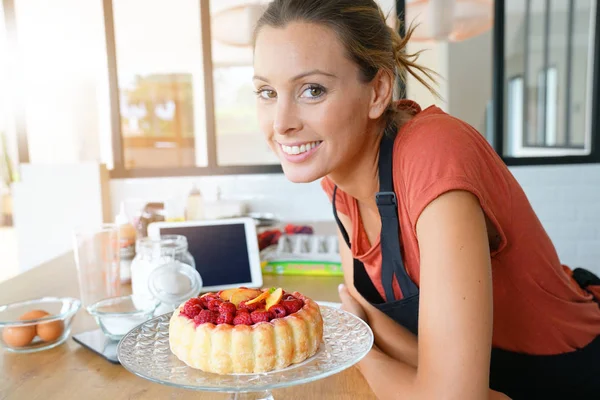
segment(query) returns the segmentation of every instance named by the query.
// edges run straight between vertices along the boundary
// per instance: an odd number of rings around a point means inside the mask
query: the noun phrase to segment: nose
[[[297,109],[294,102],[281,98],[277,101],[275,116],[273,122],[273,130],[278,135],[286,135],[300,130],[301,126],[301,120],[297,114]]]

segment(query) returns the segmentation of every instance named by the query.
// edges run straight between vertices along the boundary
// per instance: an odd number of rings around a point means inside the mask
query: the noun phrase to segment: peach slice
[[[268,290],[263,292],[260,295],[246,302],[247,305],[253,304],[259,302],[268,298],[270,294],[270,291]]]
[[[219,292],[219,295],[222,300],[226,301],[230,301],[233,294],[241,290],[248,290],[246,289],[233,288],[231,289],[227,289]]]
[[[265,309],[268,311],[271,307],[279,303],[281,300],[283,296],[283,288],[279,288],[270,293],[266,300],[266,305]]]
[[[234,292],[231,296],[229,300],[232,304],[233,303],[237,308],[241,302],[250,300],[262,294],[261,290],[255,289],[239,289]]]

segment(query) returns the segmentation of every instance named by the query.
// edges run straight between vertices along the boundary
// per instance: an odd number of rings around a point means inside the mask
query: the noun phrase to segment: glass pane
[[[505,114],[507,134],[504,141],[504,150],[505,154],[514,154],[515,150],[522,146],[523,138],[523,132],[526,127],[523,120],[525,95],[523,86],[524,82],[525,49],[524,32],[526,25],[526,12],[525,1],[512,0],[514,1],[507,1],[507,8],[506,12],[504,49],[505,57],[505,64],[504,66],[506,85],[505,103],[503,108]],[[520,113],[517,108],[521,108]]]
[[[125,168],[158,168],[207,166],[203,68],[199,0],[193,0],[120,0],[113,2],[114,22],[121,116],[121,129]]]
[[[0,62],[0,226],[3,222],[2,213],[3,213],[1,201],[3,192],[8,190],[11,182],[15,176],[17,163],[17,155],[15,126],[13,116],[14,114],[12,96],[14,92],[14,80],[9,79],[11,54],[8,43],[5,26],[3,3],[0,3],[0,60],[7,60],[4,62]]]
[[[258,125],[254,88],[252,84],[253,66],[251,40],[254,23],[261,14],[268,1],[250,3],[244,0],[210,1],[211,19],[211,36],[214,88],[214,107],[218,166],[243,165],[256,165],[279,164],[277,157],[269,148]]]
[[[574,0],[574,10],[572,17],[573,34],[572,39],[571,74],[569,78],[570,95],[569,108],[569,130],[570,144],[579,147],[590,147],[590,137],[591,125],[590,118],[591,114],[592,76],[594,34],[596,21],[594,17],[597,2],[592,0]]]
[[[505,82],[506,88],[505,123],[506,129],[504,154],[514,157],[581,155],[590,154],[591,129],[588,110],[591,105],[590,90],[592,86],[591,67],[593,52],[595,3],[591,0],[548,1],[544,0],[508,0],[506,4],[505,39]],[[521,103],[523,107],[522,113],[516,110]],[[519,95],[518,85],[522,85],[522,94]],[[521,82],[515,81],[515,77],[523,77]]]
[[[54,164],[105,161],[103,140],[110,137],[108,108],[103,95],[106,86],[102,80],[107,74],[104,25],[101,2],[83,2],[79,0],[14,0],[18,45],[18,73],[10,77],[19,104],[14,104],[16,116],[24,110],[24,122],[26,127],[30,164]]]

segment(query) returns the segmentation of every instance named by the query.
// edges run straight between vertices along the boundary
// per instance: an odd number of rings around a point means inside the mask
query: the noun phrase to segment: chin
[[[286,178],[290,181],[294,183],[310,183],[315,181],[325,176],[325,174],[321,174],[314,170],[314,168],[309,168],[303,167],[296,165],[291,165],[284,161],[282,164],[283,171]]]

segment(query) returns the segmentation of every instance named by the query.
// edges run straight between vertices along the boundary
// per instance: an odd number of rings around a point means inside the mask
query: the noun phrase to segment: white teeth
[[[300,146],[291,146],[281,145],[282,149],[286,154],[290,154],[295,155],[303,153],[312,149],[318,146],[321,142],[322,141],[314,141],[316,142],[311,142],[303,144]]]

